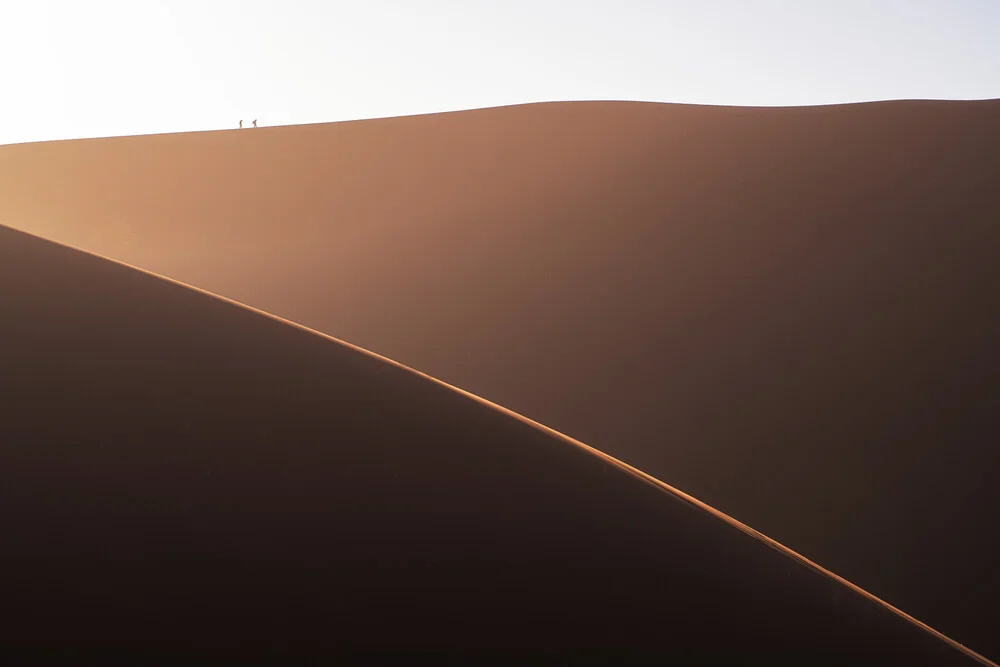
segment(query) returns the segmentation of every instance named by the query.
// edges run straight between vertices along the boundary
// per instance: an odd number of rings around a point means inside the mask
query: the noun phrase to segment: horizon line
[[[1000,102],[1000,97],[966,98],[938,98],[907,97],[791,105],[786,104],[758,105],[686,102],[673,102],[620,98],[559,99],[520,102],[483,106],[455,108],[406,114],[399,114],[379,116],[368,116],[330,120],[308,121],[256,127],[220,127],[205,129],[171,130],[160,132],[140,132],[129,134],[104,134],[46,139],[31,139],[6,143],[0,143],[0,147],[45,144],[62,142],[169,136],[185,134],[200,134],[218,132],[341,124],[445,115],[519,107],[560,104],[633,104],[720,109],[780,110],[854,106],[864,106],[899,103],[965,103]]]

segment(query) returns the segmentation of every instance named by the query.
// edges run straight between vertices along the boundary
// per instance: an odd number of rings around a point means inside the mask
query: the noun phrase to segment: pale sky
[[[765,106],[814,104],[907,98],[974,99],[1000,97],[1000,0],[297,0],[0,0],[0,144],[51,139],[230,128],[258,117],[260,126],[404,115],[539,101],[605,99]]]

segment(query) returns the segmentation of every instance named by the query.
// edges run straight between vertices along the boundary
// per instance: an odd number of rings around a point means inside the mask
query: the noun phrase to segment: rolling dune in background
[[[138,270],[0,227],[0,305],[5,315],[0,362],[4,382],[0,432],[2,471],[0,601],[0,652],[110,651],[135,657],[236,659],[394,650],[558,656],[611,651],[616,664],[635,659],[675,660],[688,664],[971,664],[978,660],[855,591],[806,567],[664,488],[646,484],[617,463],[395,364],[271,317]]]
[[[558,103],[325,125],[0,146],[0,222],[161,273],[358,344],[515,410],[614,455],[729,513],[987,655],[1000,655],[995,600],[1000,597],[997,456],[1000,426],[1000,102],[903,102],[788,109],[756,109],[625,103]]]

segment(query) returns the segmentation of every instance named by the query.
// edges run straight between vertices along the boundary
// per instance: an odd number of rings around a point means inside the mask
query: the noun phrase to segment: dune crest
[[[11,622],[0,634],[2,650],[65,649],[143,651],[262,651],[279,655],[379,648],[482,651],[500,639],[514,651],[640,650],[644,655],[699,660],[765,659],[773,664],[851,659],[855,664],[960,664],[959,658],[991,663],[736,522],[621,462],[477,397],[322,334],[164,278],[0,227],[0,304],[11,318],[2,341],[4,502],[0,520],[10,548],[4,550],[0,605]],[[789,634],[778,639],[765,630],[776,626]]]

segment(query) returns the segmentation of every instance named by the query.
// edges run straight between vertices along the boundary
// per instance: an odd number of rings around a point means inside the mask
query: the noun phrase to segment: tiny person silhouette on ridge
[[[252,123],[253,127],[253,128],[257,128],[257,121],[255,118]]]
[[[239,129],[242,129],[243,125],[243,121],[242,118],[239,122]]]

